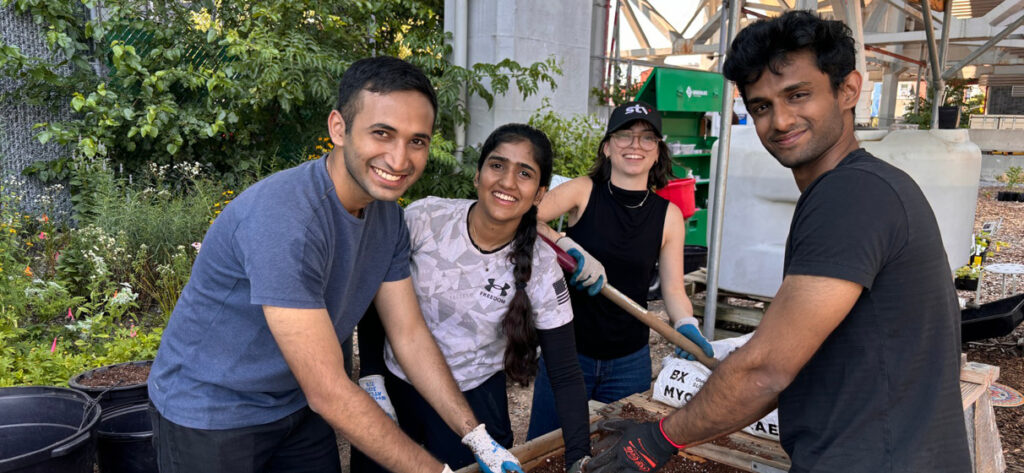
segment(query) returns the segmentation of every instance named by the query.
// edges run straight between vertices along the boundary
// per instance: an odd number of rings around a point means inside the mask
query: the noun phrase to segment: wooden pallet
[[[754,330],[760,323],[766,309],[771,302],[772,298],[729,292],[731,291],[719,290],[716,314],[716,321],[736,324],[746,327],[748,332]],[[703,318],[706,305],[706,300],[694,300],[693,296],[698,289],[706,286],[706,267],[684,275],[684,282],[686,286],[687,294],[691,299],[695,316]],[[745,333],[716,327],[715,339],[729,338],[741,335]],[[749,307],[728,303],[729,298],[741,299],[756,303],[763,303],[763,308]]]
[[[1003,473],[1006,469],[988,388],[998,377],[999,367],[965,361],[962,355],[961,386],[965,423],[967,430],[974,473]],[[788,471],[791,462],[778,442],[758,437],[742,432],[736,432],[713,443],[708,443],[688,448],[679,454],[695,461],[711,461],[728,465],[741,470],[754,473],[772,473]],[[668,415],[676,409],[651,399],[651,390],[606,405],[595,401],[590,401],[591,438],[595,439],[601,435],[596,430],[596,421],[605,418],[617,417],[627,402],[660,416]],[[525,471],[535,467],[546,458],[563,451],[564,444],[560,429],[515,447],[510,450],[521,461]],[[461,469],[457,473],[479,473],[478,465],[474,464]]]

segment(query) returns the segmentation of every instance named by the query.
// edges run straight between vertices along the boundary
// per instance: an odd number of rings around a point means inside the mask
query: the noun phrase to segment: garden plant
[[[0,41],[0,71],[21,85],[0,97],[70,111],[67,119],[36,125],[40,143],[61,143],[65,153],[27,168],[21,176],[4,176],[0,205],[0,385],[64,385],[72,375],[94,367],[155,357],[162,331],[185,284],[207,228],[231,200],[257,179],[330,151],[324,139],[325,117],[333,106],[338,78],[351,62],[363,57],[381,55],[399,56],[424,69],[436,87],[440,107],[426,175],[401,203],[427,195],[466,196],[472,194],[472,171],[455,157],[454,127],[470,120],[460,92],[491,102],[495,94],[517,93],[525,97],[554,86],[560,70],[554,58],[524,66],[510,60],[461,68],[450,64],[441,2],[407,0],[336,2],[305,0],[261,0],[252,2],[119,0],[71,2],[60,0],[0,0],[1,5],[41,26],[50,53],[37,57]],[[25,180],[36,179],[50,186],[52,201],[26,205]],[[466,148],[464,162],[475,162],[475,149]],[[58,202],[70,194],[70,208]]]

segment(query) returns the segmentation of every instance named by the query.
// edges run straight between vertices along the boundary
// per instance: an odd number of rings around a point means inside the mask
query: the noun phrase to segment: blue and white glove
[[[385,387],[384,377],[381,375],[370,375],[359,379],[359,385],[379,406],[393,421],[397,422],[397,415]]]
[[[518,459],[491,437],[486,431],[484,424],[480,424],[462,438],[462,443],[467,446],[473,451],[482,472],[487,473],[496,473],[511,472],[524,473]]]
[[[677,332],[678,332],[694,343],[709,357],[714,357],[714,349],[708,340],[703,336],[698,327],[698,321],[693,317],[684,317],[676,322],[674,326]],[[682,349],[677,347],[675,351],[676,355],[682,358],[692,361],[696,361],[696,357],[692,354]]]
[[[582,290],[587,287],[587,293],[592,296],[598,294],[607,278],[605,269],[600,262],[569,237],[562,237],[557,240],[556,245],[571,256],[577,261],[577,265],[573,273],[569,279],[569,283],[574,285],[578,290]]]

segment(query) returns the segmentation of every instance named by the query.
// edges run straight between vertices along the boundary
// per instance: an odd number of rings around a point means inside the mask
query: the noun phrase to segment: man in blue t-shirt
[[[784,166],[791,170],[801,194],[795,210],[786,247],[783,283],[753,337],[720,364],[694,399],[661,421],[642,424],[620,420],[606,426],[622,433],[616,447],[591,462],[588,472],[656,471],[680,448],[706,442],[749,425],[778,405],[781,444],[793,462],[789,472],[970,472],[971,466],[959,388],[960,325],[958,305],[936,219],[920,188],[907,174],[861,149],[854,134],[854,114],[863,78],[855,68],[855,45],[848,28],[839,21],[826,21],[807,11],[790,11],[774,19],[757,21],[736,35],[724,65],[724,77],[736,82],[763,145]]]
[[[322,158],[280,172],[254,184],[229,204],[211,226],[167,327],[148,381],[160,472],[340,472],[335,430],[391,471],[451,471],[409,439],[366,392],[346,376],[341,340],[348,338],[371,302],[376,305],[389,339],[402,341],[393,345],[395,355],[412,382],[489,471],[520,470],[514,457],[490,438],[465,401],[423,319],[410,281],[409,236],[396,200],[420,177],[426,164],[437,106],[432,84],[420,70],[398,58],[380,57],[354,62],[340,80],[338,102],[326,121],[334,149]]]

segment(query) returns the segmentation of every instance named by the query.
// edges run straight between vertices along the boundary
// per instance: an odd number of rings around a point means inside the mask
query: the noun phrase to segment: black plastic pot
[[[157,471],[156,453],[152,442],[153,430],[147,404],[128,405],[105,413],[97,427],[99,468],[101,473],[148,473]]]
[[[996,198],[997,201],[1014,202],[1020,202],[1024,197],[1024,193],[1019,192],[1007,191],[998,191]]]
[[[961,311],[961,337],[963,342],[972,341],[1004,336],[1012,332],[1024,319],[1024,294],[1019,294],[1007,298],[984,304],[975,309],[965,309]]]
[[[97,387],[87,386],[81,383],[97,374],[118,366],[129,365],[152,365],[152,360],[145,361],[134,361],[96,368],[73,376],[68,382],[69,386],[85,393],[94,399],[98,399],[103,409],[108,411],[120,406],[143,404],[149,403],[147,383],[136,384],[112,387]]]
[[[685,245],[684,250],[684,274],[687,274],[707,265],[707,260],[708,248],[703,246],[695,245]]]
[[[938,129],[954,129],[959,126],[960,112],[960,108],[956,106],[940,106],[938,109]]]
[[[95,428],[100,418],[102,409],[94,400],[82,393],[71,389],[54,387],[12,387],[0,389],[0,473],[92,473],[96,455]]]
[[[978,284],[978,278],[968,278],[955,278],[955,288],[958,290],[974,291],[977,290]]]

